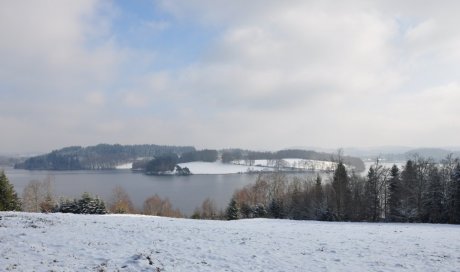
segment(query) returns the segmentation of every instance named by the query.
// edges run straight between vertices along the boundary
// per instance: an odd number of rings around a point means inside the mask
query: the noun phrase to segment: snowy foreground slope
[[[205,221],[141,216],[45,214],[11,213],[0,212],[0,271],[199,271],[460,271],[460,226],[448,225],[404,224],[336,223],[261,219],[232,221]]]

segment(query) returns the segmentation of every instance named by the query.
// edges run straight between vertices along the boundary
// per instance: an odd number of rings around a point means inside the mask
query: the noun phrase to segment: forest
[[[341,160],[330,177],[323,180],[319,174],[312,180],[296,175],[287,175],[283,172],[259,174],[254,184],[248,185],[234,192],[232,199],[225,210],[218,210],[210,198],[206,199],[195,211],[191,217],[197,219],[225,219],[229,220],[262,217],[301,220],[376,222],[412,222],[460,224],[460,159],[449,156],[439,162],[421,157],[415,156],[399,169],[395,164],[392,168],[384,167],[378,160],[369,169],[366,175],[361,175],[347,169]],[[102,200],[86,194],[80,199],[68,200],[55,198],[49,181],[31,181],[26,187],[20,199],[3,172],[0,172],[0,210],[20,210],[40,212],[105,213],[140,213],[154,215],[181,217],[180,211],[174,209],[168,199],[162,199],[157,195],[145,200],[142,212],[136,209],[125,191],[120,187],[115,188],[107,210]],[[173,160],[179,160],[176,156]]]
[[[208,162],[214,162],[221,159],[223,163],[229,163],[238,160],[243,160],[253,165],[255,160],[279,160],[285,158],[289,158],[324,161],[337,161],[336,155],[329,153],[324,153],[312,151],[293,149],[280,150],[275,152],[263,151],[256,151],[237,149],[231,149],[215,150],[211,149],[197,150],[192,146],[139,145],[99,144],[100,145],[84,147],[76,146],[67,147],[42,155],[32,157],[27,159],[22,162],[16,162],[14,167],[18,169],[37,170],[89,170],[114,169],[119,165],[130,162],[134,163],[132,169],[154,173],[174,170],[177,164],[197,161]],[[365,170],[363,161],[358,157],[343,156],[341,158],[346,165],[351,166],[357,171],[361,171]]]
[[[78,146],[72,147],[67,147],[53,151],[48,154],[32,157],[21,163],[15,164],[15,168],[33,170],[85,170],[108,169],[113,169],[118,165],[141,158],[151,158],[169,153],[180,154],[187,152],[195,151],[195,148],[191,146],[178,146],[150,145],[146,144],[142,145],[122,145],[116,144],[112,145],[106,144],[100,144],[95,146],[83,147]]]
[[[231,219],[260,217],[283,218],[298,220],[351,221],[419,222],[460,224],[460,168],[459,159],[454,159],[450,156],[438,163],[433,160],[415,156],[413,160],[408,160],[401,170],[395,165],[390,168],[384,167],[377,161],[369,170],[366,176],[358,175],[354,172],[348,173],[342,162],[338,164],[330,181],[323,181],[319,175],[314,181],[303,180],[299,178],[288,180],[287,176],[281,173],[275,173],[267,175],[260,175],[255,183],[236,191],[227,209],[227,218]]]

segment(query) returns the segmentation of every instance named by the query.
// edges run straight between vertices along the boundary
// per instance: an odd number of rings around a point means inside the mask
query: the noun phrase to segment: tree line
[[[364,221],[450,223],[460,224],[460,167],[459,160],[449,157],[436,164],[433,160],[419,157],[410,160],[400,169],[395,165],[390,168],[384,167],[377,161],[369,170],[366,176],[358,175],[354,172],[348,173],[342,161],[339,162],[329,182],[324,182],[319,174],[315,180],[305,180],[295,177],[290,180],[282,173],[274,173],[266,175],[259,175],[255,183],[236,191],[227,208],[227,218],[232,219],[262,217],[302,220],[349,221]]]
[[[68,147],[53,151],[48,154],[32,157],[20,163],[15,164],[15,168],[33,170],[83,170],[106,169],[113,169],[118,165],[141,158],[151,158],[167,154],[179,154],[196,151],[193,146],[176,146],[154,145],[122,145],[116,144],[112,145],[106,144],[100,144],[95,146],[82,147],[78,146]]]
[[[274,152],[264,152],[236,149],[213,150],[211,149],[197,150],[192,146],[139,145],[100,144],[98,145],[85,147],[77,146],[72,146],[53,151],[47,154],[36,156],[29,158],[24,161],[15,163],[15,168],[33,170],[84,170],[113,169],[117,166],[129,162],[134,162],[134,169],[145,169],[146,165],[150,160],[162,157],[176,155],[178,163],[183,163],[197,161],[214,162],[221,158],[223,163],[229,163],[233,161],[245,160],[250,162],[256,160],[280,160],[284,158],[293,158],[311,160],[328,161],[332,161],[336,160],[333,154],[311,151],[295,149],[282,150]],[[343,156],[342,159],[345,164],[352,166],[358,171],[364,171],[364,164],[361,159],[355,157]]]
[[[239,161],[243,160],[249,162],[248,164],[252,165],[254,160],[279,160],[287,158],[310,160],[327,161],[334,161],[338,160],[337,155],[326,153],[319,152],[308,150],[294,149],[290,149],[282,150],[274,152],[264,151],[255,151],[236,149],[228,149],[222,151],[222,162],[226,163],[234,161]],[[365,166],[363,162],[360,158],[348,156],[340,156],[343,163],[354,167],[356,171],[360,172],[365,170]]]
[[[305,180],[298,176],[290,177],[282,172],[277,172],[259,175],[254,183],[235,192],[226,210],[217,210],[214,202],[208,198],[193,213],[192,218],[201,219],[233,219],[262,217],[301,220],[392,222],[416,222],[460,224],[460,160],[450,156],[438,163],[430,159],[415,156],[400,168],[395,165],[390,168],[382,166],[378,160],[364,176],[348,171],[341,160],[330,179],[325,180],[319,175],[313,180]],[[21,210],[35,212],[111,213],[136,213],[165,216],[182,217],[180,211],[174,208],[168,199],[163,199],[157,195],[153,195],[145,200],[141,210],[135,209],[129,196],[123,188],[116,187],[107,206],[100,198],[84,193],[80,199],[56,199],[52,190],[52,183],[49,178],[42,181],[30,181],[20,199],[3,171],[0,174],[0,210]]]
[[[136,208],[133,204],[129,195],[122,187],[118,186],[113,189],[111,197],[107,203],[99,197],[85,191],[79,198],[61,198],[56,197],[53,189],[53,185],[52,177],[48,177],[41,181],[37,180],[31,180],[25,187],[21,197],[19,197],[3,171],[0,171],[0,211],[17,211],[34,212],[51,213],[55,212],[81,214],[104,214],[108,213],[131,214],[138,214],[162,216],[173,217],[183,217],[180,211],[174,208],[168,198],[162,198],[156,194],[149,197],[145,200],[141,209]]]

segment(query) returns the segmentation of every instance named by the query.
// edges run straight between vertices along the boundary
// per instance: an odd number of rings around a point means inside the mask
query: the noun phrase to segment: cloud
[[[146,26],[151,29],[155,31],[163,31],[169,28],[170,27],[170,23],[166,21],[162,20],[164,21],[151,21],[145,22],[145,26]]]
[[[426,89],[440,90],[451,83],[459,66],[457,61],[459,30],[454,27],[459,23],[457,16],[447,16],[458,3],[421,7],[415,2],[401,5],[393,1],[380,1],[373,3],[355,1],[351,4],[339,4],[335,1],[294,1],[288,2],[270,1],[258,2],[236,1],[224,6],[212,1],[189,1],[184,6],[173,0],[164,5],[180,19],[221,26],[223,30],[201,60],[178,72],[178,81],[173,89],[188,93],[195,104],[207,105],[208,112],[217,116],[215,121],[204,119],[198,131],[209,131],[212,135],[206,142],[226,141],[224,136],[231,131],[239,131],[231,136],[234,142],[262,147],[277,147],[290,146],[279,139],[289,139],[292,143],[328,146],[396,144],[419,145],[439,145],[456,143],[452,137],[446,137],[445,141],[437,141],[439,129],[460,131],[454,126],[450,126],[452,111],[447,110],[451,101],[460,102],[454,91],[438,91],[435,98]]]
[[[97,106],[102,106],[104,105],[106,100],[104,94],[103,94],[100,92],[92,92],[88,94],[86,99],[89,104]]]
[[[139,143],[191,144],[201,147],[236,147],[274,149],[290,146],[316,145],[326,147],[377,145],[456,145],[460,127],[455,125],[459,100],[458,73],[460,66],[460,18],[455,14],[460,4],[454,1],[433,4],[429,1],[353,1],[349,2],[327,1],[232,1],[224,5],[218,1],[201,0],[179,1],[156,1],[154,5],[157,14],[136,19],[126,26],[127,35],[112,24],[126,12],[115,2],[85,0],[76,1],[7,2],[0,10],[0,60],[0,92],[2,96],[0,118],[8,134],[5,138],[2,149],[32,148],[35,144],[23,145],[39,129],[44,140],[37,148],[104,142]],[[205,41],[199,40],[201,32],[212,33]],[[135,42],[128,41],[132,31],[137,33]],[[181,61],[170,61],[191,54],[196,54]],[[174,50],[161,43],[161,39],[166,39]]]

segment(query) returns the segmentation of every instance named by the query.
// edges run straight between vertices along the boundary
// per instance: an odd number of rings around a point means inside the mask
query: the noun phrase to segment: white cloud
[[[453,2],[426,7],[413,1],[402,5],[394,1],[367,2],[363,1],[339,4],[335,1],[292,1],[288,3],[276,1],[234,1],[227,5],[211,1],[189,1],[184,5],[174,0],[164,5],[182,20],[198,20],[202,25],[211,24],[220,25],[225,29],[211,49],[199,62],[179,72],[173,90],[186,90],[196,104],[206,104],[212,114],[220,113],[214,120],[203,119],[196,131],[206,131],[212,134],[205,142],[223,142],[230,131],[238,131],[238,135],[232,134],[232,141],[243,146],[247,143],[264,147],[298,145],[317,145],[328,146],[396,144],[419,145],[436,145],[457,144],[452,136],[443,142],[437,141],[439,129],[460,131],[459,127],[446,125],[452,122],[451,103],[459,103],[455,91],[442,91],[427,99],[426,88],[443,89],[446,83],[454,79],[460,65],[456,62],[460,32],[456,27],[460,22],[457,16],[447,16],[457,4]],[[293,143],[285,145],[281,139],[290,139]],[[196,143],[199,137],[190,135]]]
[[[164,1],[157,5],[174,16],[166,20],[153,18],[142,26],[163,33],[174,30],[174,21],[211,29],[215,33],[198,56],[193,56],[193,62],[165,68],[155,64],[164,52],[120,45],[111,26],[116,8],[109,2],[86,0],[80,1],[7,2],[0,10],[0,60],[0,94],[8,94],[9,100],[0,101],[3,111],[0,116],[9,129],[32,135],[37,126],[27,123],[44,123],[50,129],[42,135],[49,144],[92,144],[98,142],[192,144],[203,147],[219,147],[276,148],[311,145],[334,147],[356,145],[459,145],[455,136],[460,134],[460,128],[455,122],[460,101],[457,78],[460,67],[460,17],[456,15],[460,2],[378,1],[247,1],[237,0],[226,3],[206,0]],[[11,132],[3,146],[21,146],[15,132]]]
[[[106,99],[103,93],[99,92],[90,92],[86,97],[87,102],[92,105],[98,106],[102,106],[105,104],[106,100]]]

